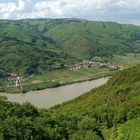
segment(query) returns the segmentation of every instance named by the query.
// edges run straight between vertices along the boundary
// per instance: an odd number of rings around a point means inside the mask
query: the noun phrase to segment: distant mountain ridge
[[[9,72],[32,73],[41,73],[47,70],[52,69],[56,69],[63,68],[64,65],[72,63],[81,59],[91,59],[97,56],[106,59],[111,59],[114,54],[120,55],[124,55],[126,53],[140,53],[140,26],[119,24],[114,22],[107,22],[91,21],[75,19],[25,19],[23,20],[0,20],[0,68],[2,71]]]

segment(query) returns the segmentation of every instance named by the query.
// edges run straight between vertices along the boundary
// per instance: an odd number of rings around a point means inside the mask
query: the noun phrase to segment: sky
[[[0,0],[0,19],[12,19],[14,20],[28,18],[76,18],[92,20],[101,21],[114,21],[122,23],[126,23],[140,25],[140,0]]]

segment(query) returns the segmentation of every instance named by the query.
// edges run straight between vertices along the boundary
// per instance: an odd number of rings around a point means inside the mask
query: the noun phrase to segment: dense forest
[[[99,22],[83,20],[73,19],[26,19],[24,20],[0,20],[0,73],[0,77],[4,76],[8,73],[34,74],[38,74],[54,69],[64,69],[68,65],[72,63],[76,63],[82,59],[90,59],[94,60],[98,57],[104,60],[111,60],[114,54],[121,55],[125,55],[125,53],[140,53],[140,28],[139,26],[118,24],[114,22]]]
[[[28,103],[21,105],[14,103],[9,102],[3,97],[0,98],[0,136],[2,140],[65,140],[126,140],[139,140],[140,138],[140,94],[139,96],[140,88],[140,65],[135,66],[135,67],[123,70],[113,74],[109,81],[104,85],[85,94],[69,102],[59,105],[48,110],[42,109],[38,109]]]

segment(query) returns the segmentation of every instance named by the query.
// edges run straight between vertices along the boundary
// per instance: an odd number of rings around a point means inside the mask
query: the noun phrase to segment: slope
[[[64,65],[74,63],[82,59],[90,59],[94,60],[96,57],[100,57],[104,61],[112,61],[112,57],[115,55],[124,55],[127,53],[140,53],[140,43],[139,39],[140,35],[140,27],[132,25],[124,25],[112,22],[100,22],[83,20],[75,19],[26,19],[24,20],[13,21],[9,20],[0,20],[0,70],[6,73],[20,73],[24,74],[41,73],[45,72],[51,69],[62,69]]]
[[[104,140],[104,139],[111,140],[123,140],[121,139],[129,140],[134,139],[139,140],[140,136],[139,134],[140,126],[138,125],[140,120],[140,94],[139,96],[140,88],[140,65],[119,72],[114,74],[106,84],[85,94],[78,98],[71,101],[55,107],[48,110],[40,110],[27,103],[22,105],[17,104],[8,102],[4,98],[0,97],[0,112],[1,110],[0,119],[0,129],[1,139],[5,140],[14,139],[25,139],[29,140],[32,139],[37,140],[39,139],[58,140],[62,139],[67,140]]]

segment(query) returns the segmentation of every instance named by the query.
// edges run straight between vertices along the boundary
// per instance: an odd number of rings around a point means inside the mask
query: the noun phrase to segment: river
[[[15,102],[22,104],[22,103],[29,102],[37,107],[42,108],[46,108],[46,109],[70,100],[75,98],[89,91],[94,88],[98,87],[104,84],[108,81],[109,77],[104,77],[106,78],[100,78],[95,80],[82,82],[81,83],[77,83],[69,85],[59,87],[55,88],[49,88],[44,90],[34,91],[29,92],[25,94],[17,94],[1,93],[0,95],[5,96],[8,98],[8,101]]]

